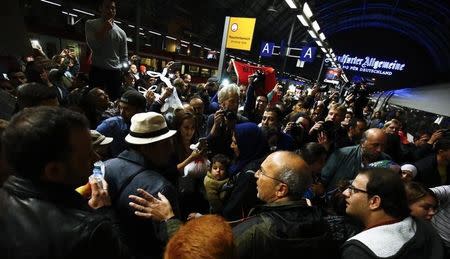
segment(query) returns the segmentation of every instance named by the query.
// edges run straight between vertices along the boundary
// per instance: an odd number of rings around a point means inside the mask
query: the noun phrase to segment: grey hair
[[[235,84],[230,84],[221,88],[218,93],[218,101],[220,105],[222,103],[232,95],[235,94],[239,97],[239,93],[240,93],[239,87]]]
[[[312,181],[312,175],[308,172],[295,172],[292,168],[284,167],[281,172],[278,176],[278,179],[283,182],[288,186],[288,197],[295,199],[301,199],[303,196],[307,188],[311,185]]]

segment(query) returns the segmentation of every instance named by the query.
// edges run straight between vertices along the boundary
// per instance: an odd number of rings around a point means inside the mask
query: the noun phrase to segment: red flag
[[[266,95],[273,90],[276,84],[276,72],[274,68],[270,67],[263,67],[255,66],[244,63],[238,61],[232,60],[233,64],[237,77],[238,84],[248,85],[248,77],[253,74],[258,70],[263,71],[265,75],[265,84],[264,88],[260,88],[256,90],[256,95]],[[277,94],[274,94],[271,103],[277,102],[279,98]]]

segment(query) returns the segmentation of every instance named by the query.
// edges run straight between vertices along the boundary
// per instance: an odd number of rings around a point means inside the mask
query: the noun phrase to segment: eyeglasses
[[[262,168],[259,169],[259,170],[255,172],[255,176],[259,178],[262,175],[266,177],[277,181],[281,183],[286,184],[284,181],[278,179],[268,175],[267,174],[263,172]]]
[[[350,185],[346,188],[349,190],[349,194],[351,195],[357,193],[364,193],[368,194],[368,191],[360,189],[352,185],[352,181],[350,181]]]

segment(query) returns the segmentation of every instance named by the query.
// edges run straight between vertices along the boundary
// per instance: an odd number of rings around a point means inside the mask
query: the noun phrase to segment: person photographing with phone
[[[100,7],[101,17],[96,19],[88,20],[85,25],[86,41],[92,52],[92,66],[89,75],[89,83],[90,87],[99,87],[105,89],[112,101],[117,100],[120,96],[122,70],[128,68],[127,34],[113,21],[116,15],[116,6],[117,0],[102,0]]]

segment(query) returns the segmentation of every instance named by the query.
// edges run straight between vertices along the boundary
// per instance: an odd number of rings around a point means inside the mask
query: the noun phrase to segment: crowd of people
[[[161,71],[151,71],[134,56],[128,60],[125,34],[114,21],[116,0],[103,0],[100,6],[102,17],[86,22],[87,43],[92,50],[92,65],[89,75],[79,72],[79,61],[73,51],[67,48],[50,60],[41,49],[36,49],[31,62],[13,62],[6,78],[1,79],[0,212],[2,258],[295,258],[303,256],[317,258],[448,258],[450,252],[450,129],[432,123],[432,119],[397,110],[377,109],[362,85],[342,92],[332,87],[324,88],[317,84],[303,86],[301,91],[291,92],[280,82],[269,92],[263,92],[264,76],[260,71],[249,77],[247,85],[237,84],[235,75],[229,74],[230,84],[221,84],[215,77],[194,86],[188,74],[180,75],[171,69],[172,61]],[[102,177],[92,177],[94,163],[99,164]]]

